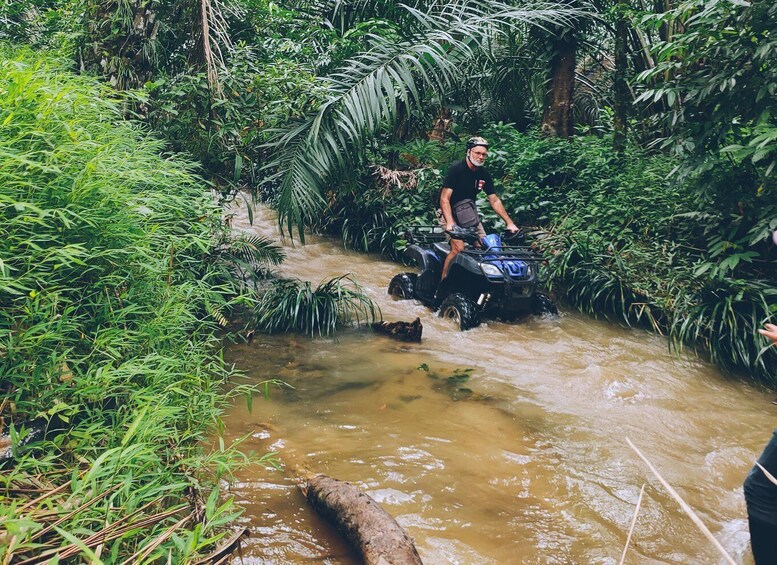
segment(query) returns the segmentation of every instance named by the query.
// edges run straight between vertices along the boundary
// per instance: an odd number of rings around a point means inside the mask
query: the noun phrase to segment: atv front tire
[[[553,316],[558,316],[559,313],[556,305],[550,297],[546,294],[539,292],[534,295],[534,301],[532,307],[532,314],[539,315],[549,314]]]
[[[388,294],[399,299],[412,299],[415,295],[415,289],[417,277],[417,273],[401,273],[394,276],[391,280],[388,287]]]
[[[469,298],[463,294],[459,293],[453,293],[445,298],[442,302],[439,311],[439,316],[454,321],[462,332],[472,328],[477,327],[480,323],[480,314],[478,306]]]

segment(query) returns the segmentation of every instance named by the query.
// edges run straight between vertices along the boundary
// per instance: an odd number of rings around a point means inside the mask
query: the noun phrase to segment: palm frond
[[[324,202],[321,196],[323,187],[334,182],[338,172],[360,160],[366,143],[380,128],[397,120],[400,108],[409,112],[421,106],[424,93],[430,91],[442,99],[461,80],[464,63],[475,58],[504,33],[505,28],[533,25],[542,27],[567,23],[588,14],[582,10],[555,4],[534,4],[519,8],[498,2],[470,1],[433,6],[429,12],[405,5],[400,6],[417,25],[417,30],[401,41],[372,35],[370,49],[346,62],[341,68],[325,78],[331,94],[325,103],[305,120],[278,131],[268,145],[275,153],[276,159],[267,166],[282,173],[279,201],[279,223],[290,231],[296,227],[302,239],[305,219],[320,210]]]
[[[263,264],[279,265],[284,260],[285,256],[283,249],[271,240],[262,236],[258,236],[249,234],[243,234],[230,241],[229,250],[231,255],[246,262],[253,262]]]

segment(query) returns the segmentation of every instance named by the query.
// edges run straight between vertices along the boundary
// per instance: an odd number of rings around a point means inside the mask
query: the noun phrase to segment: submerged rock
[[[402,321],[390,322],[383,321],[371,324],[372,330],[378,333],[384,334],[401,341],[414,342],[420,342],[422,334],[423,326],[419,316],[411,323]]]

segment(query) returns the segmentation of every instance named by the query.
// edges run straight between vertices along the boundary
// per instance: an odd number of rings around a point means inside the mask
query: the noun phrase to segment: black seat
[[[442,256],[447,256],[450,252],[450,245],[446,242],[435,242],[433,245],[434,251]]]

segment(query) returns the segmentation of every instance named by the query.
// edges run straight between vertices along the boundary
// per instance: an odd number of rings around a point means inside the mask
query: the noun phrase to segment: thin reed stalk
[[[720,553],[723,558],[731,565],[737,565],[733,559],[697,515],[675,490],[660,474],[650,462],[632,442],[628,437],[626,440],[629,445],[648,467],[671,496],[677,501],[681,508],[691,519],[695,524]]]
[[[623,551],[620,562],[620,565],[624,564],[629,545],[634,531],[641,506],[645,488],[645,483],[641,487],[639,496],[636,505]]]

